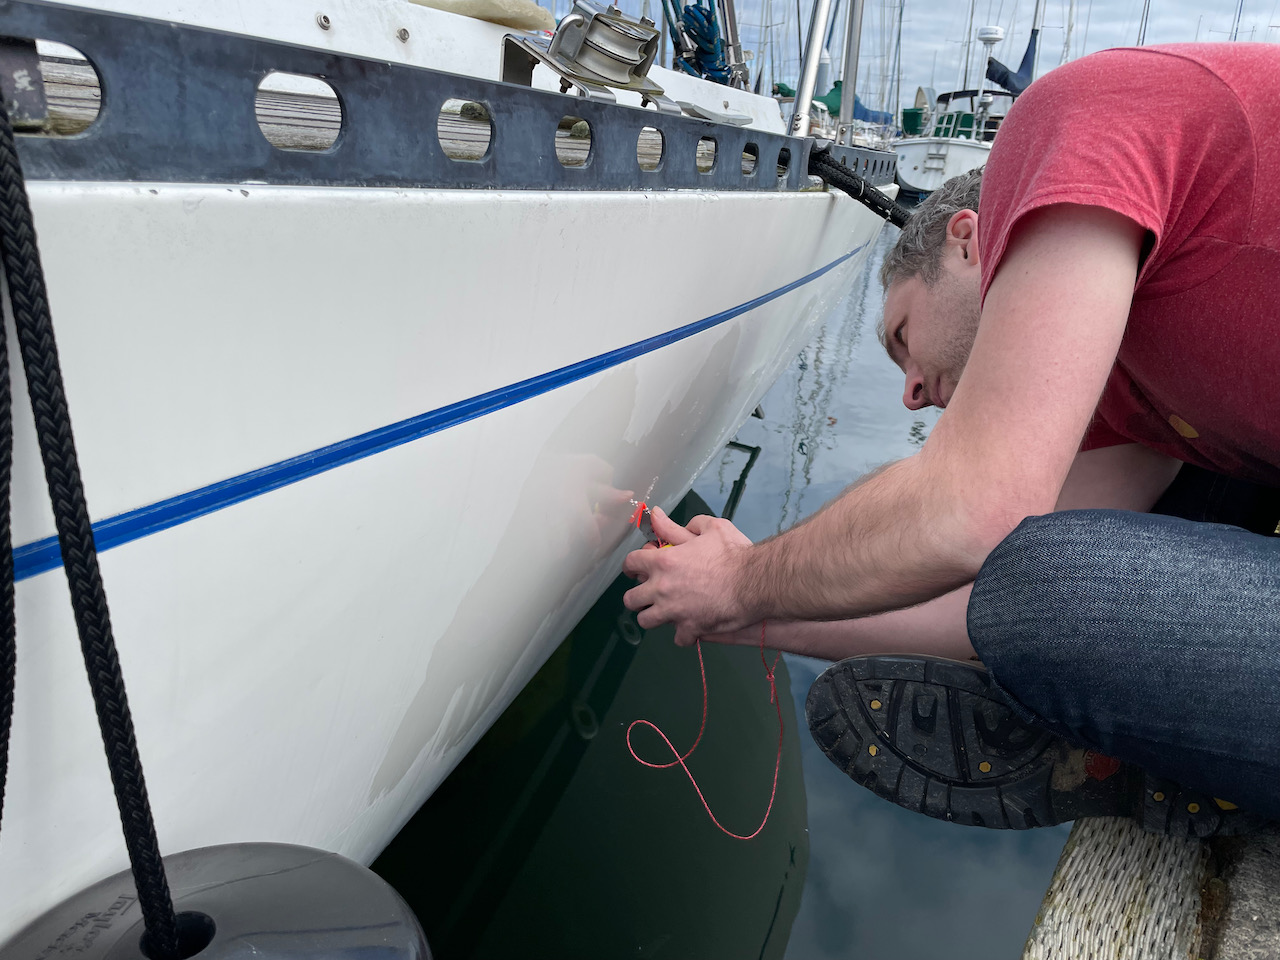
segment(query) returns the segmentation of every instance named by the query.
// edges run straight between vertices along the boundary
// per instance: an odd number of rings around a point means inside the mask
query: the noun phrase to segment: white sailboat
[[[316,846],[368,864],[467,751],[610,581],[638,540],[628,524],[634,498],[668,506],[678,500],[861,270],[884,220],[846,195],[815,188],[805,165],[812,141],[790,135],[773,99],[655,67],[644,84],[604,91],[559,77],[531,53],[539,37],[468,17],[396,0],[295,0],[230,5],[214,0],[111,0],[59,4],[14,0],[0,9],[0,35],[63,43],[83,53],[96,75],[102,106],[89,128],[70,137],[20,137],[85,485],[160,843],[165,852],[250,840]],[[127,865],[27,406],[15,392],[14,517],[19,667],[0,849],[0,943],[51,906]],[[281,149],[265,138],[259,84],[274,72],[277,102],[320,80],[328,89],[296,142]],[[872,182],[892,182],[892,155],[850,148],[840,154]]]
[[[904,193],[917,196],[927,195],[951,178],[984,165],[987,161],[998,125],[1013,99],[1006,94],[972,90],[943,93],[937,97],[933,106],[933,126],[928,136],[902,137],[893,145],[898,156],[898,183]],[[917,108],[922,110],[929,97],[926,88],[920,88],[916,100]]]
[[[918,88],[913,108],[904,112],[904,131],[908,134],[894,144],[898,158],[897,182],[905,193],[919,197],[932,192],[948,180],[985,164],[1000,124],[1016,96],[1035,76],[1041,6],[1037,3],[1036,14],[1020,68],[1017,73],[990,59],[991,50],[1004,39],[1004,29],[998,26],[985,26],[978,29],[977,38],[983,45],[979,85],[968,89],[963,82],[960,89],[939,94],[928,88]],[[1010,88],[1003,89],[987,82],[997,77]],[[972,24],[973,4],[968,18]]]

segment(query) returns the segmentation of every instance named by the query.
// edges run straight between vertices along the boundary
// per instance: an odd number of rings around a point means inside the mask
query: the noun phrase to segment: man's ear
[[[964,209],[953,215],[947,223],[947,241],[949,246],[953,245],[964,261],[974,266],[979,265],[978,237],[978,215],[974,210]]]

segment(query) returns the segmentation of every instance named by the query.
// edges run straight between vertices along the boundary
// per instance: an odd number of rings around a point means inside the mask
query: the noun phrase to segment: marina
[[[1197,282],[1219,290],[1269,277],[1273,238],[1224,218],[1271,184],[1239,169],[1186,235],[1126,204],[1160,179],[1158,166],[1127,171],[1112,207],[1091,197],[1009,204],[1011,146],[991,164],[978,233],[976,172],[1019,136],[1045,178],[1061,169],[1044,103],[1091,124],[1083,92],[1126,110],[1090,66],[1221,72],[1223,91],[1265,58],[1216,44],[1175,50],[1158,69],[1145,45],[1190,39],[1165,14],[1017,3],[914,12],[898,1],[678,0],[339,0],[228,5],[217,0],[10,0],[0,5],[0,269],[7,345],[0,359],[0,491],[0,960],[377,957],[386,960],[611,957],[950,960],[1253,960],[1280,955],[1280,859],[1262,722],[1238,723],[1199,755],[1198,736],[1229,711],[1200,694],[1226,682],[1181,658],[1231,631],[1190,626],[1213,602],[1161,614],[1141,563],[1114,546],[1008,553],[1052,525],[1127,523],[1214,520],[1270,543],[1269,426],[1245,455],[1213,432],[1240,412],[1149,398],[1139,380],[1198,382],[1145,326],[1150,275],[1186,277],[1165,247],[1203,230],[1260,258],[1217,263]],[[1204,715],[1125,740],[1134,704],[1191,675],[1210,677],[1177,702]],[[1057,382],[1115,336],[1083,442],[1053,416],[1084,380]],[[1272,664],[1268,614],[1244,614],[1271,586],[1234,577],[1240,663]],[[1025,300],[1038,303],[1021,367],[975,334]],[[1115,330],[1041,322],[1116,292]],[[1241,3],[1195,24],[1195,39],[1254,39]],[[935,224],[910,208],[965,172],[973,190]],[[1212,148],[1239,134],[1232,101],[1201,125]],[[1030,272],[983,270],[1068,235],[1077,246],[1028,260]],[[1240,486],[1189,513],[1197,471]],[[1143,163],[1184,148],[1162,132],[1135,140]],[[1030,432],[1024,398],[1043,385],[1043,436]],[[901,673],[827,667],[854,651]],[[1120,157],[1133,145],[1100,124],[1094,139]],[[998,631],[1031,608],[1009,656]],[[1238,716],[1266,709],[1262,694],[1230,698]],[[1122,390],[1132,350],[1157,355]],[[1049,261],[1062,271],[1002,301]],[[773,557],[750,581],[734,556]],[[1135,50],[1083,56],[1132,33]],[[1052,710],[1076,694],[1089,705],[1064,720]],[[821,509],[866,497],[843,521]],[[1082,603],[1121,600],[1110,621]],[[1034,588],[1043,559],[1064,569]],[[1149,628],[1121,658],[1133,622]],[[1145,460],[1103,460],[1137,445]]]

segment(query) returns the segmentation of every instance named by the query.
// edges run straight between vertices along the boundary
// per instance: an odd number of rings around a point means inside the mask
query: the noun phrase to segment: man
[[[985,172],[953,181],[922,204],[885,263],[884,343],[906,378],[904,404],[946,408],[919,454],[880,469],[792,530],[753,546],[725,521],[697,517],[686,530],[657,515],[654,531],[674,548],[632,552],[623,569],[642,582],[626,596],[644,628],[672,621],[678,639],[747,640],[765,620],[770,646],[844,661],[819,678],[807,704],[814,735],[832,759],[880,795],[934,816],[1001,827],[1028,827],[1091,814],[1131,814],[1152,830],[1200,836],[1240,829],[1255,816],[1280,819],[1280,540],[1246,529],[1149,514],[1184,464],[1254,484],[1280,486],[1280,155],[1272,143],[1280,126],[1280,47],[1224,43],[1105,51],[1056,69],[1031,86],[1002,125]]]

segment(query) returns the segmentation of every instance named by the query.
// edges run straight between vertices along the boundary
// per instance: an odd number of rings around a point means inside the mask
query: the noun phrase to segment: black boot
[[[805,705],[812,736],[827,756],[855,781],[896,804],[938,819],[992,828],[1023,829],[1060,823],[1087,816],[1132,817],[1150,831],[1173,836],[1205,837],[1246,832],[1267,822],[1237,809],[1234,805],[1184,788],[1022,721],[1010,708],[981,665],[925,656],[859,656],[835,663],[814,682]]]

